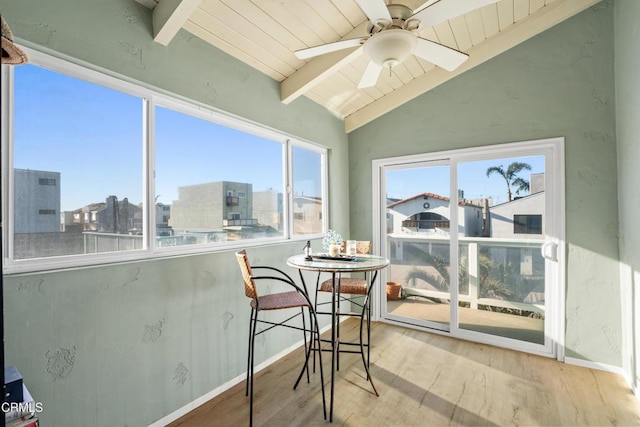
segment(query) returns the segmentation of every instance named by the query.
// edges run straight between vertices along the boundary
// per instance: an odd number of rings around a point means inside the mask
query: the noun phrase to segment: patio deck
[[[542,319],[485,310],[478,310],[465,307],[459,307],[459,323],[461,328],[540,344],[544,342],[544,320]],[[450,304],[437,303],[424,299],[404,299],[387,301],[387,311],[395,315],[445,324],[449,324]]]

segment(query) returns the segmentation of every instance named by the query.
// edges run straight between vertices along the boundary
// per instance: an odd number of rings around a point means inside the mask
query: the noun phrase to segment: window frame
[[[287,227],[289,235],[295,237],[291,240],[309,240],[318,237],[324,237],[328,229],[328,222],[326,218],[328,218],[328,174],[327,151],[317,146],[308,146],[300,141],[290,140],[287,149],[287,154],[289,161],[285,163],[285,167],[287,174],[286,184],[287,204],[284,209],[286,213],[285,223]],[[293,161],[293,150],[295,146],[301,147],[321,154],[321,171],[322,191],[322,200],[323,200],[321,213],[322,233],[312,234],[307,235],[295,233],[294,228],[295,217],[294,216],[294,202]]]
[[[2,236],[3,254],[3,273],[8,274],[62,269],[206,253],[212,253],[267,244],[314,239],[322,237],[328,228],[328,148],[317,143],[299,138],[292,135],[174,94],[163,92],[122,77],[82,65],[28,48],[24,48],[33,66],[40,66],[54,72],[138,97],[142,100],[141,113],[142,130],[141,141],[142,147],[143,225],[144,231],[143,248],[139,250],[103,253],[66,255],[14,260],[13,244],[14,232],[13,126],[14,118],[14,67],[1,65],[1,102],[2,186],[2,216],[4,223]],[[155,184],[155,106],[167,108],[243,132],[252,134],[282,144],[283,224],[283,236],[201,244],[167,248],[155,248],[156,229]],[[321,154],[322,206],[322,233],[302,235],[293,233],[293,200],[292,151],[294,145]]]

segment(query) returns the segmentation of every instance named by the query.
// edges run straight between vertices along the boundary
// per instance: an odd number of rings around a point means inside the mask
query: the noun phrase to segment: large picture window
[[[142,188],[142,98],[131,95],[32,65],[16,67],[14,76],[13,131],[13,166],[12,253],[15,260],[143,249],[142,214],[144,208]]]
[[[326,229],[326,149],[285,134],[109,77],[34,51],[29,65],[2,68],[2,148],[3,200],[5,272],[30,271],[46,268],[57,268],[184,253],[195,253],[261,242],[320,236]]]
[[[169,215],[161,221],[156,220],[156,247],[164,247],[284,236],[283,209],[283,144],[270,139],[220,125],[204,119],[163,107],[156,107],[155,113],[156,125],[155,143],[156,173],[155,202],[158,207],[168,206]]]

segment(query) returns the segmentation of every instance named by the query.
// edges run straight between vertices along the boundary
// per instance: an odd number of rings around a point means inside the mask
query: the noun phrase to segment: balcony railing
[[[520,239],[496,239],[459,237],[459,245],[458,284],[459,288],[458,301],[473,309],[477,309],[483,306],[531,313],[544,314],[545,304],[545,281],[544,260],[539,252],[544,241],[524,241]],[[445,301],[451,301],[450,285],[449,239],[442,237],[403,236],[398,234],[388,236],[387,245],[387,255],[391,260],[388,280],[399,282],[403,286],[406,296]]]
[[[83,237],[84,251],[85,254],[90,253],[115,252],[131,250],[136,250],[143,249],[143,236],[141,235],[119,234],[87,231],[82,233]]]
[[[223,227],[240,226],[254,226],[258,225],[258,220],[256,219],[224,219],[223,222]]]
[[[408,228],[427,229],[443,228],[446,229],[450,228],[450,221],[430,220],[406,220],[402,222],[402,227]]]

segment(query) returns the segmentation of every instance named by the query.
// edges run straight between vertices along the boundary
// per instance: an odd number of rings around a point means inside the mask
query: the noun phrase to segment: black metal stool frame
[[[368,284],[366,294],[351,294],[350,298],[342,295],[340,286],[341,274],[338,272],[337,285],[337,290],[334,297],[337,304],[346,301],[361,308],[361,313],[351,312],[344,313],[337,310],[336,317],[337,317],[336,332],[338,345],[360,346],[361,350],[340,350],[338,353],[336,369],[339,370],[339,353],[361,353],[367,372],[367,380],[370,380],[369,376],[370,358],[370,321],[372,298],[371,300],[372,284],[376,281],[377,271],[375,271],[370,283],[367,279],[369,274],[365,272],[365,280]],[[359,339],[358,343],[340,341],[340,316],[360,317]],[[322,311],[318,311],[318,306],[332,304],[332,301],[318,303],[318,298],[320,277],[321,273],[319,273],[316,283],[315,302],[316,300],[316,315],[331,315],[331,312]],[[367,337],[366,344],[363,340],[364,319],[366,315],[366,323]],[[375,385],[371,382],[373,388],[376,395],[378,395]],[[365,299],[362,303],[357,302],[356,299]],[[366,361],[364,354],[365,346],[367,350]],[[324,339],[323,342],[331,342],[331,340]],[[335,286],[336,280],[334,276],[333,285]]]
[[[271,276],[251,276],[251,280],[271,280],[283,282],[293,287],[304,297],[308,304],[310,326],[307,330],[304,313],[304,307],[300,307],[300,313],[295,314],[280,322],[273,322],[266,320],[259,319],[258,314],[261,310],[259,306],[259,299],[252,299],[255,303],[255,307],[251,307],[247,365],[247,377],[245,387],[245,395],[250,397],[250,426],[253,425],[254,358],[255,350],[255,337],[278,326],[283,326],[289,328],[303,331],[305,352],[305,362],[293,387],[295,391],[306,370],[308,383],[310,381],[308,364],[314,341],[318,342],[318,346],[320,346],[320,335],[318,323],[313,303],[309,298],[306,286],[303,281],[303,289],[296,285],[291,277],[283,271],[273,267],[267,266],[251,266],[251,270],[267,270],[274,271],[285,277]],[[325,420],[327,419],[325,394],[324,389],[324,379],[321,355],[320,358],[320,371],[323,407],[323,415]],[[286,324],[291,320],[296,318],[302,316],[302,327]],[[258,323],[271,325],[257,332]],[[307,332],[313,337],[307,346]]]

